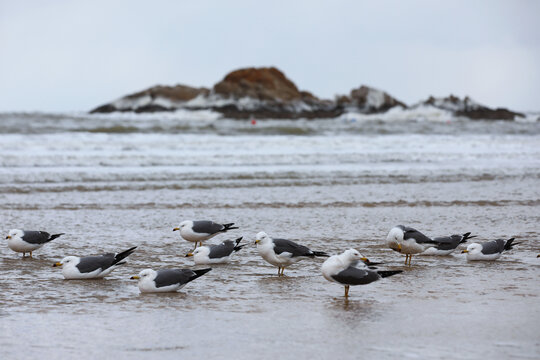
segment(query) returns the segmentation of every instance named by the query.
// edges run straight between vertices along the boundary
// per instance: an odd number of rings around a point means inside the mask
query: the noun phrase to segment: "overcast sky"
[[[309,91],[322,98],[331,98],[364,84],[384,90],[405,103],[412,104],[429,96],[466,95],[485,105],[523,111],[540,109],[540,1],[511,0],[505,1],[414,1],[192,1],[24,1],[0,0],[0,111],[85,111],[130,93],[158,84],[180,84],[211,87],[233,69],[251,66],[276,66],[301,89]]]

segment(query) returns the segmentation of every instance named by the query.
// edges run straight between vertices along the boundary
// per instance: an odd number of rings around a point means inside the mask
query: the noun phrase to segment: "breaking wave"
[[[436,133],[440,134],[451,133],[483,133],[540,134],[540,114],[532,113],[520,121],[481,121],[455,117],[451,112],[428,106],[407,109],[395,108],[381,114],[346,113],[335,119],[299,119],[295,120],[273,119],[259,119],[237,120],[222,118],[220,114],[209,110],[144,113],[121,112],[105,114],[69,113],[56,114],[52,113],[0,113],[0,134],[37,134],[67,132],[81,132],[111,134],[153,133],[172,134],[193,133],[229,135],[248,135],[252,134],[271,135],[305,135],[365,134]]]

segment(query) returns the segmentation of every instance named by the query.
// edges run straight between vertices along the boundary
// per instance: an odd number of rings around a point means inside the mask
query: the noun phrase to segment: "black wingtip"
[[[387,271],[377,271],[378,274],[383,278],[392,276],[404,272],[401,270],[389,270]]]
[[[199,277],[207,273],[213,269],[211,268],[206,268],[204,269],[192,270],[194,273],[195,271],[196,277]]]
[[[119,255],[123,255],[125,254],[124,258],[125,257],[126,257],[130,255],[130,254],[134,252],[134,250],[138,247],[136,246],[130,248],[129,249],[122,252],[117,255],[117,256]]]
[[[220,231],[223,232],[225,232],[229,230],[238,229],[240,228],[238,227],[233,227],[234,223],[228,223],[226,224],[222,224],[224,227],[224,229]]]
[[[511,238],[507,240],[504,246],[504,250],[510,250],[514,248],[512,247],[521,243],[514,243],[512,242],[516,239],[515,238]]]
[[[236,252],[240,250],[246,246],[248,244],[244,244],[236,246],[232,249]]]
[[[312,251],[313,256],[322,257],[329,257],[330,255],[325,252],[319,251]]]
[[[460,244],[463,243],[467,242],[467,240],[473,238],[477,237],[476,235],[472,235],[471,237],[471,232],[467,232],[462,235],[462,241],[461,239]]]
[[[371,266],[386,264],[383,262],[372,262],[368,260],[366,261],[368,262],[364,262],[366,265]]]
[[[47,240],[50,241],[51,241],[65,234],[66,233],[58,233],[60,234],[55,234],[51,235],[49,239]]]
[[[129,249],[119,253],[115,255],[115,260],[113,264],[114,265],[119,265],[121,261],[133,253],[137,246],[134,246]]]
[[[243,238],[242,236],[240,237],[235,240],[235,244],[236,246],[240,243]]]

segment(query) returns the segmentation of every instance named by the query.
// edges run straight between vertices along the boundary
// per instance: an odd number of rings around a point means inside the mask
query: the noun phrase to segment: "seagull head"
[[[399,242],[404,240],[404,230],[402,225],[398,225],[391,229],[387,237],[387,240],[391,240]]]
[[[144,270],[143,270],[137,275],[131,277],[130,279],[136,279],[141,281],[147,279],[153,280],[156,277],[157,273],[157,272],[151,269],[146,269]]]
[[[68,256],[64,258],[59,262],[57,262],[52,266],[55,267],[61,267],[65,265],[72,265],[74,266],[78,264],[79,262],[79,258],[75,256]]]
[[[351,248],[343,252],[342,257],[348,262],[362,261],[363,262],[368,262],[370,261],[359,252],[355,249]]]
[[[190,257],[192,256],[194,257],[199,255],[202,256],[208,256],[210,252],[210,249],[206,246],[203,246],[196,248],[194,251],[187,254],[186,253],[186,257]]]
[[[180,231],[184,229],[186,227],[194,223],[191,221],[188,220],[181,222],[178,227],[174,228],[173,231]]]
[[[477,243],[473,243],[469,245],[468,245],[466,250],[463,250],[462,253],[467,253],[476,254],[480,253],[482,249],[482,245]]]
[[[262,245],[267,243],[271,241],[271,239],[264,231],[260,231],[262,232],[257,233],[256,237],[255,244],[260,244]]]
[[[396,251],[401,252],[401,244],[404,240],[404,232],[403,227],[404,226],[400,225],[391,229],[387,236],[386,242],[388,247]]]
[[[22,238],[23,234],[24,236],[24,231],[19,229],[11,229],[6,237],[6,239],[15,239]]]

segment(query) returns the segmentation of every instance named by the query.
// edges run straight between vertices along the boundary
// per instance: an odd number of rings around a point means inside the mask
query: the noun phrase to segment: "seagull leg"
[[[410,254],[409,257],[409,261],[408,265],[411,266],[412,254]]]
[[[407,254],[406,253],[405,264],[406,266],[407,264],[407,263],[409,255]]]
[[[26,253],[24,251],[23,253],[23,258],[27,257],[26,256]]]
[[[32,252],[30,250],[29,255],[30,253],[29,257],[32,258]]]
[[[347,299],[348,295],[350,286],[349,285],[345,285],[345,296]]]
[[[285,267],[282,267],[281,270],[281,276],[284,276],[284,271]]]
[[[280,274],[281,270],[281,268],[279,265],[278,270],[278,276],[281,276],[281,272]]]
[[[199,246],[202,246],[203,245],[202,242],[203,241],[199,242]]]

